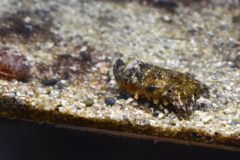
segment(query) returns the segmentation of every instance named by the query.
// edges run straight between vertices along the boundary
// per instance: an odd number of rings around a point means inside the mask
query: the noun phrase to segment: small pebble
[[[14,98],[16,95],[16,93],[12,92],[13,93],[9,93],[8,96],[10,98]]]
[[[116,98],[119,99],[124,99],[124,100],[128,99],[128,96],[125,94],[121,94]]]
[[[91,55],[88,53],[84,51],[81,51],[79,54],[82,58],[83,61],[92,61]]]
[[[159,113],[160,112],[154,112],[151,114],[155,117],[158,117]]]
[[[62,105],[57,105],[56,108],[62,107]]]
[[[108,105],[112,105],[116,102],[115,101],[113,97],[109,97],[105,98],[105,103]]]
[[[123,115],[123,119],[126,120],[130,119],[129,118],[128,115]]]
[[[86,106],[89,107],[93,105],[94,103],[93,99],[89,98],[86,99],[85,100],[84,98],[83,103],[85,103]]]
[[[195,138],[199,137],[197,136],[199,135],[195,132],[191,132],[191,135]]]
[[[202,121],[203,122],[205,123],[212,119],[212,116],[207,116],[203,118]]]
[[[238,124],[240,122],[236,120],[232,120],[230,123],[231,125]]]
[[[137,102],[134,102],[133,101],[132,106],[137,107],[138,105],[138,103]]]
[[[166,22],[171,22],[172,21],[170,17],[166,15],[165,14],[162,18],[162,20],[164,20]]]
[[[233,63],[236,68],[240,68],[240,55],[236,56],[236,57],[233,61]]]
[[[46,79],[48,80],[43,80],[40,82],[44,85],[49,86],[54,85],[59,81],[56,79]]]
[[[232,17],[232,22],[235,23],[240,23],[240,14]]]

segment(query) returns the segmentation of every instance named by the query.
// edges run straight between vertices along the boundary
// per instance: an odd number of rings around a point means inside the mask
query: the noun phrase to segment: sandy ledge
[[[136,2],[114,3],[107,1],[86,1],[82,2],[74,1],[66,2],[62,0],[56,1],[27,1],[1,0],[0,5],[1,20],[0,31],[1,42],[14,49],[18,50],[28,58],[32,66],[31,76],[22,81],[8,79],[2,76],[0,80],[0,116],[18,118],[95,128],[150,135],[168,138],[228,146],[240,148],[240,122],[239,95],[240,91],[239,80],[240,31],[238,18],[240,5],[238,1],[205,1],[182,3],[170,10]],[[121,56],[131,56],[149,63],[183,72],[188,72],[196,75],[196,78],[211,87],[211,99],[201,99],[197,101],[199,108],[187,119],[180,119],[172,112],[165,118],[162,113],[154,115],[148,113],[138,107],[141,103],[130,97],[123,99],[117,99],[120,93],[112,72],[112,67],[115,61]],[[105,97],[113,97],[115,101],[114,105],[110,106],[104,103]],[[42,81],[52,79],[58,81],[49,86],[43,84]]]

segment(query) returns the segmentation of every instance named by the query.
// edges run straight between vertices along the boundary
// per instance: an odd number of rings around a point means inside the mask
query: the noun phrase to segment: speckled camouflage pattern
[[[143,96],[150,100],[152,99],[155,104],[159,104],[159,101],[161,101],[160,107],[166,106],[172,106],[177,114],[182,115],[190,115],[196,108],[196,100],[201,96],[209,99],[209,87],[203,83],[195,79],[188,73],[181,73],[177,71],[166,69],[156,66],[142,62],[142,61],[131,58],[120,58],[114,63],[113,71],[117,84],[131,93],[135,95],[135,99],[139,96]]]

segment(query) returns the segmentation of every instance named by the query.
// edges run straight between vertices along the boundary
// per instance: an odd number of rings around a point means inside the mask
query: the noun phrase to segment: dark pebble
[[[179,7],[178,3],[177,3],[173,0],[156,0],[158,1],[153,1],[152,4],[154,7],[164,8],[166,10],[170,12],[175,12],[175,8]]]
[[[115,101],[113,97],[109,97],[105,98],[105,103],[108,105],[112,105],[116,102]]]
[[[240,55],[236,56],[235,60],[233,60],[234,66],[238,68],[240,68]]]
[[[240,13],[239,15],[233,16],[232,19],[233,23],[240,23]]]
[[[155,117],[157,117],[159,114],[159,112],[154,112],[151,114]]]
[[[62,105],[57,105],[56,108],[62,107]]]
[[[72,78],[72,75],[68,73],[65,75],[65,79],[66,79],[68,80]]]
[[[90,53],[84,52],[86,51],[81,51],[79,54],[82,58],[83,61],[92,61],[92,59]]]
[[[59,111],[59,108],[63,106],[62,105],[58,105],[55,107],[56,108],[54,109]]]
[[[128,96],[125,94],[121,94],[116,98],[119,99],[124,99],[124,100],[128,99]]]
[[[201,137],[196,133],[198,132],[191,132],[191,136],[194,138],[196,138]]]
[[[56,79],[50,79],[46,80],[42,80],[41,83],[44,85],[49,86],[54,85],[59,81]]]
[[[7,44],[7,42],[3,40],[4,41],[0,41],[5,45]]]
[[[108,76],[107,78],[107,82],[110,82],[111,80],[111,76]]]
[[[212,137],[208,136],[205,137],[206,140],[211,141],[212,139]]]

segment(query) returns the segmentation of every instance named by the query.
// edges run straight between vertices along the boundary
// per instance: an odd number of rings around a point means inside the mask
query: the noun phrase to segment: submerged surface
[[[74,1],[66,2],[62,0],[49,2],[41,1],[30,1],[1,0],[0,5],[1,20],[0,29],[0,40],[9,47],[18,50],[27,57],[32,67],[31,75],[25,80],[10,80],[2,75],[0,81],[0,92],[1,96],[0,115],[17,118],[24,118],[49,122],[54,122],[115,130],[195,141],[240,147],[240,122],[239,95],[240,91],[239,80],[240,71],[239,66],[239,23],[235,18],[239,13],[239,1],[227,2],[212,1],[208,2],[203,1],[175,6],[174,11],[133,2],[117,3],[98,1],[86,1],[82,2]],[[143,110],[138,106],[153,108],[148,100],[136,101],[131,95],[124,98],[116,98],[121,96],[114,78],[112,68],[115,61],[122,56],[130,56],[158,66],[196,75],[194,77],[210,87],[210,99],[198,99],[197,104],[198,108],[186,119],[180,119],[173,112],[165,116],[164,111],[154,115]],[[104,101],[108,97],[113,97],[115,101],[114,105],[106,105]]]

